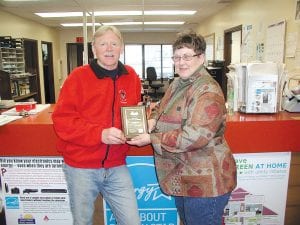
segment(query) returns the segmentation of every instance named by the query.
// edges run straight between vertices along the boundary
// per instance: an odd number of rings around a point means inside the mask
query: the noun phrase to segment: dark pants
[[[227,204],[231,193],[229,193],[221,196],[205,198],[201,197],[181,197],[175,196],[175,202],[180,218],[184,225],[222,225],[222,218],[224,209]]]

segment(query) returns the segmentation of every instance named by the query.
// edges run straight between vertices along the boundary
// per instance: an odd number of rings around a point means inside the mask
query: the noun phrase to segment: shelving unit
[[[38,93],[37,88],[37,82],[36,75],[27,75],[15,77],[11,77],[9,73],[4,71],[0,71],[0,94],[2,99],[12,99],[16,101],[25,101],[31,98],[35,100]]]
[[[0,69],[11,74],[20,74],[25,73],[25,68],[24,53],[24,49],[22,48],[11,48],[1,47],[0,50]]]
[[[39,102],[38,88],[38,79],[37,75],[26,72],[25,67],[25,60],[23,44],[23,39],[13,39],[8,36],[6,37],[0,37],[0,93],[1,99],[13,100],[18,101],[23,101],[34,100]]]

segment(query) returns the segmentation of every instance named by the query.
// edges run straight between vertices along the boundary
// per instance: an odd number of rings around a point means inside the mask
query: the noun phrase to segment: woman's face
[[[184,47],[180,49],[176,49],[174,53],[174,57],[175,73],[176,73],[181,77],[179,78],[185,79],[189,78],[199,67],[201,65],[204,63],[204,54],[198,55],[193,51],[195,50],[185,47]]]
[[[96,38],[93,45],[93,51],[94,55],[97,59],[98,64],[99,64],[104,68],[108,70],[112,70],[117,68],[119,57],[123,50],[123,46],[120,40],[117,35],[116,35],[111,31],[110,30],[101,36]]]

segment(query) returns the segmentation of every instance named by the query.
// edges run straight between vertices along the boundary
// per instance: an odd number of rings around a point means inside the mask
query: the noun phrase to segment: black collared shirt
[[[118,64],[117,68],[113,70],[109,70],[105,69],[102,67],[97,63],[97,59],[93,59],[90,63],[90,66],[95,74],[97,78],[101,79],[105,77],[112,77],[110,78],[115,79],[119,76],[123,74],[128,74],[128,72],[123,64],[119,61]]]

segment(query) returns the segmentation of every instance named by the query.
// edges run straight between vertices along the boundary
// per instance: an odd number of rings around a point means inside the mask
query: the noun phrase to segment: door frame
[[[224,54],[223,56],[224,60],[225,72],[226,74],[229,70],[228,71],[228,66],[231,62],[231,57],[232,53],[231,49],[232,41],[232,33],[236,32],[237,31],[241,31],[241,42],[242,40],[242,25],[240,25],[224,30]]]
[[[30,73],[32,74],[36,74],[36,83],[37,81],[36,87],[37,95],[35,99],[36,102],[41,103],[41,98],[40,79],[39,65],[38,48],[38,41],[33,39],[23,38],[24,55],[25,61],[25,71]]]
[[[44,74],[43,72],[44,82],[45,102],[46,103],[55,103],[55,89],[53,63],[53,47],[52,42],[42,41],[41,42],[42,55],[43,61],[42,59]],[[46,45],[47,52],[47,56],[46,58],[43,52],[43,45]],[[47,72],[46,70],[47,67]]]

